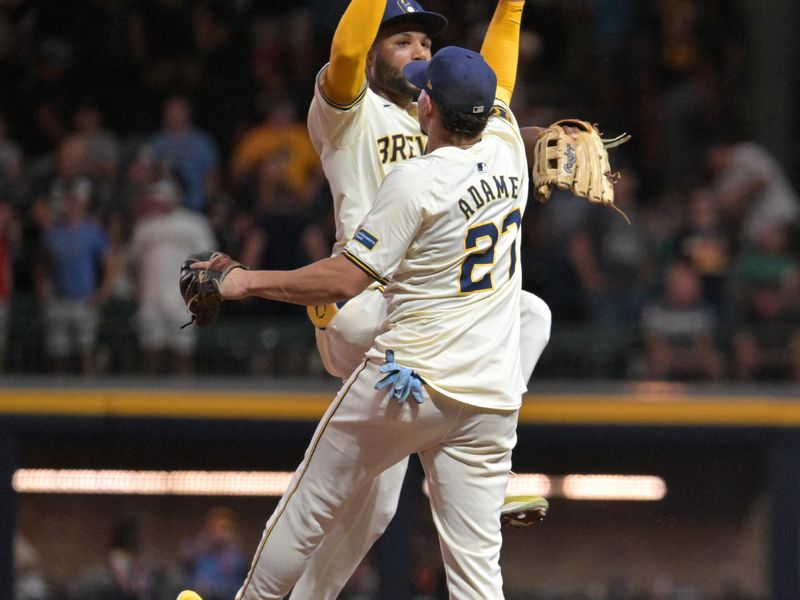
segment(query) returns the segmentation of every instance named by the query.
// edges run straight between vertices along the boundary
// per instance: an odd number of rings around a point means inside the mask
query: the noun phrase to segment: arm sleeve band
[[[356,99],[364,86],[366,76],[365,71],[367,55],[377,34],[386,4],[372,0],[352,0],[339,22],[332,41],[330,60],[330,64],[321,83],[324,95],[337,105],[347,106]]]
[[[519,43],[521,20],[524,4],[524,0],[499,0],[497,7],[486,34],[480,53],[496,73],[498,82],[496,96],[504,102],[510,104],[516,80],[519,50]]]

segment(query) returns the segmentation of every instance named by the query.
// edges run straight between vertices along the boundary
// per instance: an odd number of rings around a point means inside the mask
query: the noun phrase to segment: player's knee
[[[361,355],[370,348],[377,334],[381,331],[382,325],[387,315],[386,303],[380,291],[369,289],[352,299],[339,310],[328,326],[328,333],[332,343],[342,346],[347,346]]]
[[[552,314],[548,305],[539,297],[531,293],[522,291],[520,298],[520,306],[521,326],[523,330],[536,330],[536,336],[545,340],[549,340],[552,321]]]

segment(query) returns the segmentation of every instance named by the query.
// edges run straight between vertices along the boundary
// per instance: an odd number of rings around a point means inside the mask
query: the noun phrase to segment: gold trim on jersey
[[[325,65],[318,74],[316,84],[323,100],[330,106],[339,110],[345,111],[350,110],[360,103],[367,93],[368,85],[366,78],[361,90],[358,94],[355,99],[350,102],[345,104],[341,104],[334,101],[327,96],[322,85],[322,78],[329,65]]]
[[[380,275],[368,265],[346,250],[343,250],[342,255],[372,278],[384,285],[388,285],[388,280]]]
[[[279,508],[269,528],[265,531],[251,564],[250,570],[242,587],[241,594],[243,598],[252,580],[261,554],[268,540],[278,521],[284,513],[288,504],[298,489],[305,475],[308,471],[308,465],[313,458],[318,445],[328,425],[356,381],[369,362],[365,359],[362,363],[360,369],[351,379],[346,388],[342,390],[334,401],[335,405],[331,407],[324,422],[321,422],[311,442],[306,457],[300,465],[305,467],[291,489],[287,489],[284,493],[285,500]]]

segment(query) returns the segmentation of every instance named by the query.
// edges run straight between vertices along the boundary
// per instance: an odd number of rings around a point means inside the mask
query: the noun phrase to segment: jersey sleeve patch
[[[353,239],[361,244],[369,250],[372,250],[379,240],[373,235],[364,229],[360,229],[355,235]]]
[[[342,255],[369,276],[385,286],[389,282],[368,265],[346,250],[344,250]]]
[[[510,115],[508,109],[503,106],[499,104],[495,104],[492,108],[490,114],[491,117],[498,117],[503,119],[511,123]]]

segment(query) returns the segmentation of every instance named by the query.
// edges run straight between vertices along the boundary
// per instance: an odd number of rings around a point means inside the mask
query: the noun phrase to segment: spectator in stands
[[[583,352],[610,376],[623,376],[627,368],[627,352],[635,337],[635,327],[646,298],[646,276],[648,264],[645,249],[645,235],[637,206],[636,190],[638,181],[635,174],[628,168],[615,188],[615,202],[631,219],[630,226],[616,211],[598,210],[596,206],[589,206],[583,212],[584,220],[570,235],[568,242],[568,258],[580,289],[581,312],[586,316],[592,333],[599,341]]]
[[[129,214],[122,211],[114,211],[105,219],[105,230],[109,239],[108,264],[112,276],[109,286],[109,292],[102,308],[98,336],[98,345],[96,356],[98,373],[128,374],[142,372],[139,357],[140,347],[135,319],[131,319],[131,315],[135,315],[138,309],[135,284],[128,268],[130,234],[134,225]]]
[[[615,202],[631,219],[630,226],[614,211],[597,211],[595,206],[585,214],[585,223],[573,233],[570,245],[570,256],[579,280],[586,303],[586,311],[593,322],[610,326],[614,329],[637,321],[645,299],[645,272],[647,265],[645,257],[645,237],[637,209],[637,176],[632,170],[626,169],[615,187]]]
[[[9,312],[13,287],[12,269],[13,265],[13,254],[19,239],[19,227],[14,210],[8,201],[6,189],[0,184],[0,372],[4,371],[8,340]]]
[[[44,306],[47,350],[57,372],[66,372],[69,358],[77,352],[80,356],[80,369],[83,374],[91,374],[93,370],[93,353],[98,322],[98,309],[107,295],[111,274],[107,268],[108,242],[104,231],[88,214],[92,196],[92,184],[86,179],[77,179],[66,191],[62,216],[45,227],[41,241],[43,251],[35,275],[37,295]]]
[[[104,564],[90,568],[68,587],[67,594],[68,600],[156,600],[167,595],[160,589],[163,584],[158,573],[144,551],[141,538],[141,524],[136,517],[123,517],[115,523],[111,536],[109,549]]]
[[[233,512],[225,507],[214,507],[207,514],[202,531],[193,539],[184,542],[181,552],[187,580],[186,586],[192,588],[206,600],[229,600],[235,596],[246,575],[249,563],[239,541]]]
[[[141,201],[147,194],[152,185],[163,179],[177,179],[171,175],[171,171],[158,163],[152,149],[148,144],[144,143],[134,149],[123,168],[124,174],[118,188],[118,204],[135,219],[142,214],[146,204]]]
[[[13,600],[48,600],[53,596],[49,585],[41,571],[41,558],[35,547],[21,534],[17,533],[14,537],[13,544],[14,570],[14,583]]]
[[[80,181],[84,182],[88,181],[87,162],[87,144],[85,139],[78,135],[72,135],[63,139],[57,148],[54,165],[33,184],[33,217],[38,227],[45,228],[62,219],[64,211],[65,198],[69,190]]]
[[[265,269],[289,269],[296,268],[308,263],[308,254],[304,245],[304,233],[310,224],[311,198],[299,195],[293,189],[289,174],[290,157],[289,152],[281,150],[268,155],[261,160],[236,197],[237,211],[244,211],[251,215],[257,227],[261,241],[248,255],[252,265]]]
[[[164,104],[163,113],[162,130],[153,136],[150,143],[155,161],[177,174],[184,189],[183,204],[189,208],[198,211],[203,211],[209,194],[217,189],[219,172],[219,156],[215,142],[207,133],[195,127],[192,122],[192,110],[188,99],[182,96],[172,96]]]
[[[741,242],[745,244],[756,244],[761,234],[777,225],[796,226],[800,220],[800,199],[777,160],[762,147],[754,143],[717,144],[708,151],[707,162],[714,177],[713,183],[715,191],[721,201],[727,220],[740,234]]]
[[[667,379],[719,379],[723,373],[722,357],[716,346],[714,338],[718,322],[712,309],[703,301],[700,278],[686,262],[678,260],[674,262],[668,270],[664,298],[646,305],[643,310],[641,324],[645,346],[645,375],[650,378]]]
[[[76,133],[84,140],[86,147],[84,167],[84,172],[92,178],[96,186],[95,196],[96,202],[101,213],[106,214],[115,208],[116,198],[116,181],[119,169],[120,153],[120,144],[116,135],[103,126],[103,115],[96,103],[91,100],[87,99],[78,106],[73,114],[73,127]]]
[[[671,258],[678,258],[687,262],[701,279],[704,299],[711,304],[718,316],[722,319],[727,304],[725,295],[728,272],[733,261],[732,249],[733,243],[722,224],[718,199],[710,188],[701,186],[690,189],[686,217],[682,226],[675,236]]]
[[[787,227],[779,225],[762,232],[756,247],[747,249],[740,256],[733,274],[736,294],[736,324],[733,339],[734,376],[741,380],[767,379],[800,381],[800,261],[789,251]]]
[[[164,363],[160,356],[165,349],[170,351],[172,372],[183,375],[191,373],[196,336],[196,327],[180,328],[188,319],[184,303],[179,291],[176,277],[178,267],[189,254],[213,249],[217,246],[206,217],[181,206],[181,195],[179,186],[172,180],[161,180],[150,187],[143,199],[148,211],[137,221],[133,231],[129,252],[130,261],[140,266],[135,276],[139,295],[138,330],[146,373],[155,374]]]
[[[588,320],[581,281],[573,258],[572,241],[577,233],[581,231],[596,207],[574,197],[567,191],[554,189],[550,201],[535,210],[537,226],[533,227],[534,219],[525,219],[530,225],[523,222],[525,237],[523,244],[523,267],[526,271],[526,280],[531,281],[534,274],[538,282],[537,293],[552,307],[554,320],[580,322]]]
[[[321,184],[321,165],[318,156],[311,143],[305,123],[300,121],[296,117],[294,106],[285,98],[270,108],[263,121],[245,133],[235,148],[231,162],[231,174],[233,182],[240,184],[257,170],[262,161],[278,153],[286,153],[286,183],[293,194],[305,199],[309,198]]]
[[[117,175],[120,156],[120,145],[116,135],[103,126],[103,115],[96,103],[90,100],[84,100],[76,109],[73,115],[73,126],[76,133],[85,139],[86,147],[86,163],[85,167],[89,175],[97,179],[108,179],[113,180]]]

